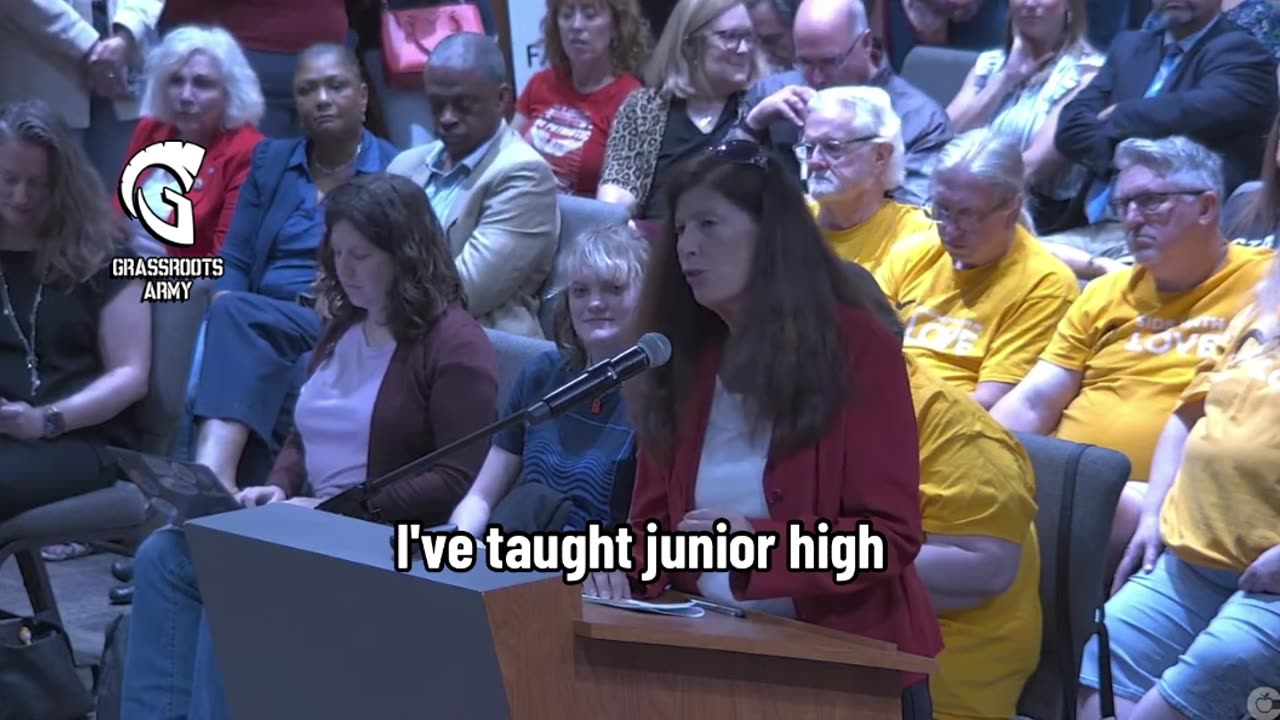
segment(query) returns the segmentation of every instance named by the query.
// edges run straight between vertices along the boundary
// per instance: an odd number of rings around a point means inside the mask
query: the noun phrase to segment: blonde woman
[[[453,513],[451,521],[461,530],[481,538],[495,508],[520,477],[568,497],[573,503],[564,529],[584,530],[588,522],[614,523],[626,520],[635,465],[635,437],[620,393],[613,393],[586,407],[578,408],[550,422],[529,427],[517,426],[497,435],[474,485]],[[555,294],[555,337],[558,348],[532,360],[524,369],[506,401],[504,415],[529,406],[585,369],[626,349],[628,342],[627,330],[638,301],[649,252],[649,242],[635,230],[624,225],[591,229],[580,236],[572,250],[563,257],[558,275],[568,282]]]
[[[626,206],[637,219],[660,220],[666,215],[664,183],[673,167],[717,145],[738,121],[741,96],[765,73],[750,15],[741,0],[681,0],[673,11],[643,75],[646,87],[631,94],[621,107],[611,131],[597,199]]]
[[[1055,148],[1054,139],[1060,111],[1097,73],[1106,58],[1089,44],[1087,37],[1086,0],[1010,0],[1008,29],[1004,46],[981,53],[957,96],[946,109],[958,133],[987,125],[1018,140],[1022,150],[1026,181],[1029,188],[1028,207],[1041,233],[1051,232],[1058,228],[1071,200],[1077,195],[1085,179],[1084,168],[1070,164]]]

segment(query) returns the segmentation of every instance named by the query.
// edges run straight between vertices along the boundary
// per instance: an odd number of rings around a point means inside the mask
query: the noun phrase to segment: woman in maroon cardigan
[[[461,284],[440,227],[421,188],[401,177],[378,174],[358,176],[332,192],[326,200],[327,235],[321,250],[321,295],[332,318],[315,355],[313,372],[301,392],[295,413],[296,429],[276,463],[268,485],[246,489],[238,495],[245,507],[280,501],[309,506],[412,461],[495,420],[497,402],[496,356],[487,335],[466,310]],[[181,528],[162,528],[143,543],[136,554],[134,606],[123,688],[123,716],[140,720],[173,717],[228,718],[195,572]],[[488,450],[479,442],[376,494],[371,503],[388,522],[443,523],[469,488]]]
[[[646,523],[655,519],[662,531],[774,533],[779,537],[767,572],[663,572],[645,587],[619,573],[591,576],[583,592],[608,597],[655,596],[667,588],[894,643],[904,652],[935,657],[942,639],[928,595],[913,563],[923,541],[919,494],[919,446],[910,386],[899,343],[873,312],[876,301],[851,281],[849,272],[829,249],[806,208],[802,190],[778,160],[750,142],[723,144],[678,173],[669,189],[669,213],[647,276],[639,330],[663,332],[674,346],[670,363],[647,373],[632,388],[640,453],[630,523],[636,535],[636,573],[646,572]],[[867,522],[883,539],[885,571],[860,573],[850,582],[838,585],[831,572],[793,572],[788,569],[788,523],[799,521],[811,533],[823,519],[846,533]],[[927,677],[903,673],[904,718],[930,717]]]

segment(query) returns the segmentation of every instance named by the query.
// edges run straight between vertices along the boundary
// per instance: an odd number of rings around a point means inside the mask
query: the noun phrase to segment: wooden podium
[[[482,556],[470,572],[394,571],[388,527],[285,504],[277,504],[188,522],[187,533],[231,710],[237,720],[334,720],[426,717],[465,720],[679,719],[900,718],[899,670],[933,673],[935,661],[902,653],[892,645],[790,620],[755,614],[740,618],[709,612],[699,619],[652,615],[583,603],[578,586],[566,586],[557,573],[490,572]]]

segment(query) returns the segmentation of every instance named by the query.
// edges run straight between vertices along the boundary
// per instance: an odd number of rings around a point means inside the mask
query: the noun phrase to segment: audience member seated
[[[258,127],[270,138],[291,138],[303,131],[294,101],[293,80],[304,49],[319,44],[346,45],[350,31],[348,7],[360,3],[341,0],[255,0],[251,2],[208,2],[204,0],[164,0],[160,22],[163,30],[182,25],[219,25],[227,29],[244,48],[248,61],[260,79],[265,99],[265,111]]]
[[[753,87],[745,101],[746,116],[738,126],[735,137],[748,137],[767,142],[784,155],[790,154],[797,145],[805,123],[808,102],[817,90],[839,86],[869,85],[881,88],[889,94],[894,109],[901,121],[905,153],[905,179],[894,195],[902,202],[920,205],[927,199],[928,169],[935,155],[952,136],[950,122],[941,107],[924,93],[896,75],[884,61],[874,41],[861,0],[804,0],[798,9],[794,29],[796,50],[795,70],[768,77]]]
[[[556,179],[549,164],[507,124],[502,114],[512,98],[505,60],[497,42],[481,34],[461,33],[447,37],[433,50],[424,83],[439,140],[401,153],[392,162],[387,171],[408,177],[424,189],[444,228],[446,243],[456,263],[472,313],[485,327],[541,339],[542,331],[538,318],[539,292],[551,269],[560,227]]]
[[[1056,137],[1056,148],[1069,160],[1087,167],[1089,178],[1075,204],[1082,209],[1064,225],[1077,229],[1044,238],[1046,242],[1073,247],[1093,256],[1116,258],[1125,254],[1125,220],[1108,212],[1115,172],[1113,153],[1117,143],[1127,138],[1189,137],[1222,157],[1224,198],[1243,182],[1256,178],[1266,132],[1277,110],[1276,63],[1264,45],[1220,16],[1219,0],[1155,0],[1155,10],[1166,30],[1123,32],[1115,38],[1104,65],[1092,82],[1061,110]],[[1104,268],[1082,266],[1074,259],[1063,256],[1082,277],[1091,277]]]
[[[543,26],[548,67],[531,77],[517,102],[512,127],[551,164],[561,193],[592,197],[596,195],[610,131],[621,105],[633,91],[643,87],[635,75],[648,59],[652,38],[636,0],[548,0]]]
[[[333,316],[320,342],[296,408],[297,424],[266,485],[245,489],[237,498],[247,507],[280,501],[311,507],[350,488],[398,468],[495,420],[497,360],[484,330],[468,315],[459,277],[447,253],[442,230],[420,189],[403,177],[364,174],[335,189],[326,202],[327,235],[321,252],[322,292]],[[142,719],[192,716],[222,720],[229,717],[193,564],[181,528],[165,527],[143,542],[136,555],[134,607],[123,678],[123,717]],[[381,490],[370,504],[389,522],[442,523],[470,486],[484,459],[484,446],[472,444],[415,476]]]
[[[982,50],[1000,42],[1009,10],[1007,0],[869,0],[880,8],[877,15],[884,18],[884,29],[889,60],[894,68],[901,69],[908,54],[918,45],[941,46],[971,50]],[[1118,3],[1123,0],[1107,0]]]
[[[1220,6],[1223,17],[1251,34],[1268,48],[1276,59],[1280,61],[1280,10],[1272,0],[1221,0]],[[1144,21],[1143,30],[1157,30],[1162,19],[1160,15],[1153,13]]]
[[[639,377],[632,397],[640,450],[630,524],[636,536],[635,568],[642,574],[657,560],[643,553],[647,523],[653,519],[665,531],[777,534],[768,570],[721,572],[663,572],[645,587],[622,573],[594,574],[584,586],[584,593],[607,597],[654,596],[668,588],[892,643],[905,652],[932,657],[942,649],[937,621],[916,563],[922,544],[919,447],[910,387],[899,344],[868,309],[872,302],[850,284],[845,266],[828,247],[810,216],[800,187],[780,160],[749,141],[732,141],[681,169],[670,185],[669,214],[645,283],[637,330],[663,332],[674,346],[670,362]],[[789,572],[787,523],[799,522],[812,532],[821,518],[836,531],[852,532],[857,524],[870,521],[883,538],[884,572],[862,573],[841,585],[828,573]],[[902,673],[903,718],[933,718],[927,677]]]
[[[571,500],[572,508],[565,530],[585,530],[590,521],[610,526],[627,514],[616,512],[619,503],[629,505],[635,465],[634,435],[621,393],[613,392],[588,406],[536,425],[517,425],[497,435],[472,489],[455,510],[450,521],[460,530],[482,538],[493,509],[518,482],[537,484]],[[568,283],[554,298],[558,348],[532,360],[524,369],[505,402],[501,417],[513,414],[536,403],[587,368],[615,356],[629,347],[627,332],[638,299],[649,252],[649,240],[626,225],[587,230],[561,259],[561,275]]]
[[[1230,320],[1251,300],[1251,293],[1264,274],[1273,251],[1229,245],[1219,231],[1223,163],[1216,154],[1184,137],[1154,140],[1132,139],[1120,143],[1115,160],[1118,174],[1111,199],[1116,216],[1124,218],[1127,243],[1137,266],[1090,283],[1065,315],[1037,365],[991,412],[1009,430],[1055,436],[1073,442],[1102,446],[1124,453],[1132,463],[1131,483],[1122,496],[1113,530],[1110,565],[1114,566],[1135,525],[1143,485],[1151,476],[1151,462],[1160,433],[1201,360],[1217,358],[1217,345]]]
[[[1201,371],[1183,392],[1157,446],[1140,523],[1119,567],[1113,587],[1119,591],[1105,605],[1117,718],[1236,717],[1255,688],[1276,686],[1280,665],[1280,519],[1280,493],[1275,492],[1280,444],[1278,341],[1280,337],[1280,267],[1274,261],[1256,303],[1237,316],[1222,340],[1219,359],[1206,359]],[[1081,671],[1080,718],[1099,719],[1099,654],[1095,638],[1086,646]],[[1261,706],[1248,708],[1250,717],[1264,717]]]
[[[756,48],[756,38],[750,17],[740,0],[681,0],[673,11],[644,71],[645,88],[631,94],[621,108],[611,132],[597,196],[600,200],[626,206],[636,218],[660,223],[667,216],[665,185],[677,164],[695,157],[723,140],[737,121],[743,93],[763,74],[763,62]]]
[[[0,107],[0,315],[0,466],[0,523],[36,507],[109,486],[116,480],[114,466],[104,462],[99,450],[106,445],[129,447],[136,443],[136,429],[127,410],[146,394],[150,369],[150,308],[141,302],[142,283],[111,276],[112,257],[127,256],[127,231],[113,213],[97,175],[81,147],[53,110],[42,101],[19,101]]]
[[[745,0],[744,4],[748,10],[757,39],[772,72],[784,72],[793,69],[795,50],[792,29],[799,0]]]
[[[965,394],[937,378],[910,356],[906,356],[920,438],[920,488],[925,542],[915,562],[941,624],[944,647],[930,684],[936,720],[1003,719],[1014,718],[1019,695],[1040,660],[1042,621],[1039,590],[1040,569],[1038,540],[1034,524],[1037,510],[1034,470],[1023,446]]]
[[[1053,145],[1060,110],[1093,79],[1105,59],[1087,41],[1086,0],[1010,0],[1009,37],[1002,47],[981,53],[958,95],[947,108],[956,131],[966,131],[985,125],[1016,138],[1022,151],[1028,189],[1028,207],[1038,233],[1055,232],[1086,179],[1084,167],[1068,162]]]
[[[903,315],[905,351],[941,380],[972,395],[985,408],[990,409],[1028,374],[1052,337],[1057,324],[1079,294],[1079,284],[1071,270],[1042,247],[1031,230],[1023,206],[1023,156],[1016,140],[988,128],[962,134],[942,151],[933,176],[932,201],[928,211],[936,221],[936,228],[896,244],[876,274],[883,290]]]
[[[127,159],[153,144],[166,141],[192,142],[208,150],[191,191],[185,193],[176,176],[156,166],[139,176],[136,187],[142,189],[142,200],[159,218],[170,219],[175,209],[163,196],[166,188],[189,197],[194,207],[195,245],[188,247],[162,245],[135,222],[135,245],[143,254],[206,257],[217,255],[224,244],[234,216],[241,187],[250,171],[254,149],[263,137],[256,127],[265,107],[260,85],[244,54],[232,36],[219,27],[185,26],[170,32],[148,57],[141,118],[130,142]],[[119,208],[119,193],[114,193]]]
[[[153,36],[165,0],[117,0],[113,2],[74,2],[58,0],[39,2],[6,2],[0,18],[0,66],[10,70],[0,74],[0,102],[38,98],[54,109],[78,140],[106,186],[114,191],[139,111],[139,73]]]
[[[239,469],[247,448],[264,452],[269,461],[288,433],[291,401],[301,380],[296,373],[301,356],[314,349],[323,321],[307,301],[317,274],[317,252],[325,235],[324,206],[326,195],[355,175],[383,172],[398,151],[363,127],[369,97],[355,59],[344,46],[317,45],[300,54],[295,81],[295,101],[305,136],[298,138],[265,140],[254,151],[251,171],[241,191],[237,211],[223,252],[225,274],[218,282],[207,317],[190,410],[196,427],[195,461],[210,467],[227,487],[235,490],[241,480]]]
[[[808,102],[802,142],[797,146],[797,155],[803,159],[802,175],[807,176],[807,186],[821,231],[837,255],[872,272],[877,271],[892,247],[901,240],[933,229],[932,221],[920,207],[901,203],[891,198],[892,191],[901,186],[905,175],[901,124],[885,90],[867,86],[846,86],[819,90]]]
[[[1223,215],[1227,219],[1224,229],[1227,239],[1237,244],[1277,249],[1277,231],[1280,227],[1280,115],[1277,116],[1268,135],[1261,165],[1260,180],[1261,187],[1251,193],[1235,193],[1225,203]]]

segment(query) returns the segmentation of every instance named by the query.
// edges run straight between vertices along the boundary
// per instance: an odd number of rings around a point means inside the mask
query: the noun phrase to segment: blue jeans
[[[211,636],[185,534],[180,528],[168,527],[159,530],[142,543],[135,556],[134,598],[126,656],[122,698],[122,717],[132,720],[230,720],[222,682],[213,651]]]

